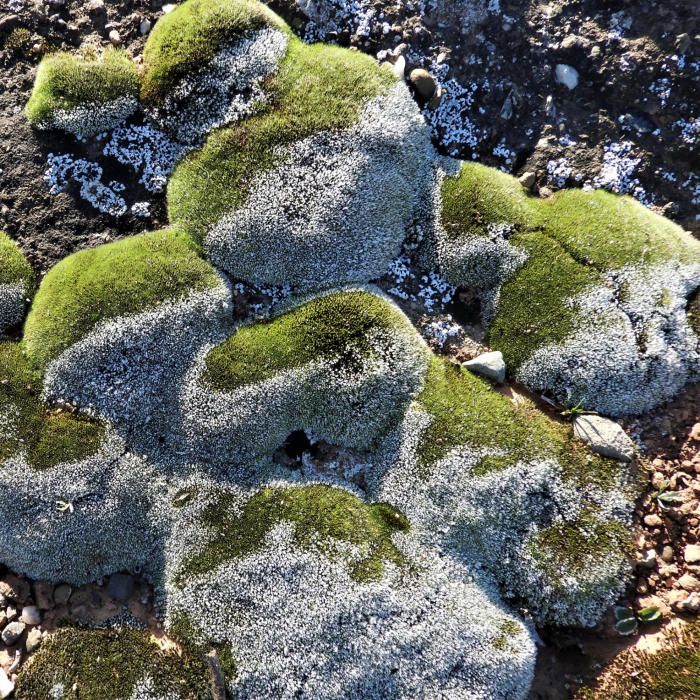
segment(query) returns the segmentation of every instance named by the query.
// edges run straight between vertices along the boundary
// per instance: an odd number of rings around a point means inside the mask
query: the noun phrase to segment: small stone
[[[696,592],[692,592],[688,597],[681,605],[681,611],[687,612],[695,614],[700,612],[700,593]]]
[[[110,576],[107,588],[108,594],[114,599],[120,601],[124,601],[128,600],[133,590],[134,582],[133,578],[130,574],[117,573]]]
[[[571,66],[566,64],[557,64],[555,68],[555,75],[557,82],[566,86],[570,91],[577,87],[579,80],[579,75],[577,70]]]
[[[416,91],[423,99],[428,100],[434,95],[436,88],[436,82],[432,75],[427,70],[420,68],[418,68],[411,71],[409,78]]]
[[[2,630],[7,623],[8,622],[7,615],[5,611],[0,609],[0,630]]]
[[[690,592],[700,592],[700,579],[699,579],[691,574],[685,574],[679,578],[677,584],[683,589]]]
[[[663,521],[659,515],[655,514],[649,514],[644,517],[644,522],[646,526],[653,527],[659,527],[663,525]]]
[[[12,695],[14,691],[15,687],[14,683],[8,677],[6,672],[0,667],[0,700],[4,700]]]
[[[684,558],[686,562],[690,564],[694,564],[700,562],[700,545],[696,544],[686,545],[684,552]]]
[[[18,610],[13,606],[8,606],[6,609],[6,615],[7,621],[11,621],[17,618],[18,614]]]
[[[682,611],[685,603],[689,595],[687,591],[681,590],[670,590],[665,594],[665,598],[669,606],[676,612]]]
[[[140,34],[143,36],[149,33],[152,27],[152,24],[150,20],[146,18],[141,21],[139,27]]]
[[[595,415],[582,415],[576,417],[574,421],[574,434],[581,440],[589,445],[594,452],[619,461],[630,462],[634,456],[634,444],[619,424],[611,420]]]
[[[406,61],[405,56],[399,55],[395,62],[391,64],[391,68],[395,75],[402,80],[406,79],[405,78]]]
[[[65,605],[71,597],[72,589],[68,584],[59,584],[54,591],[54,600],[57,605]]]
[[[669,563],[673,561],[674,557],[674,553],[673,548],[669,545],[667,545],[662,548],[661,558],[664,562]]]
[[[601,55],[602,51],[600,47],[601,46],[594,45],[591,50],[589,55],[592,59],[596,59],[597,58]]]
[[[53,606],[53,585],[46,581],[37,581],[34,585],[34,598],[37,605],[40,610],[50,610]]]
[[[463,363],[462,366],[475,373],[486,377],[498,383],[504,383],[506,374],[506,364],[500,351],[489,352],[484,353],[473,359]]]
[[[1,637],[4,644],[8,646],[14,645],[22,635],[26,627],[24,623],[20,621],[14,621],[7,625],[2,632]]]
[[[42,634],[40,630],[36,628],[32,628],[28,633],[25,642],[25,648],[28,653],[32,653],[40,646],[42,639]]]
[[[535,183],[536,179],[536,174],[530,171],[527,171],[518,178],[520,183],[525,189],[530,190]]]
[[[656,553],[654,549],[648,549],[642,556],[639,560],[637,564],[646,568],[653,568],[656,563]]]
[[[23,604],[29,600],[31,591],[29,582],[25,579],[12,574],[8,574],[3,581],[0,581],[0,594],[5,596],[8,599],[16,601]]]
[[[675,47],[679,54],[685,54],[691,43],[691,39],[688,33],[683,33],[676,36]]]
[[[19,619],[26,624],[33,626],[41,624],[41,613],[38,607],[33,605],[31,606],[26,606],[22,609],[22,613]]]
[[[121,42],[121,38],[119,32],[115,29],[114,29],[109,32],[109,39],[111,43],[115,46],[118,46]]]
[[[690,431],[689,436],[691,440],[700,442],[700,421],[699,423],[694,424]]]
[[[164,14],[168,14],[174,10],[176,6],[175,4],[167,4],[162,7],[162,10]]]
[[[549,198],[553,196],[553,192],[551,188],[544,186],[546,187],[541,187],[539,190],[539,196],[542,198]]]

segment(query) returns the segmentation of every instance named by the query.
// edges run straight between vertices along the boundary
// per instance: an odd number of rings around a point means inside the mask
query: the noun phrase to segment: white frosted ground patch
[[[182,430],[193,456],[214,463],[251,459],[279,447],[291,432],[305,429],[333,444],[364,449],[382,437],[420,389],[428,360],[428,350],[405,318],[406,327],[376,328],[366,337],[373,352],[366,358],[355,352],[353,357],[332,357],[316,359],[300,367],[281,371],[271,378],[242,386],[230,392],[216,391],[207,386],[202,377],[209,348],[203,349],[184,381],[181,397],[183,424]]]
[[[33,577],[82,585],[115,571],[142,568],[149,571],[158,560],[162,549],[163,525],[158,516],[151,517],[151,506],[158,483],[158,476],[145,461],[127,452],[124,443],[114,433],[108,432],[102,445],[95,454],[75,462],[65,463],[41,471],[33,470],[21,453],[3,461],[0,471],[0,560],[14,571]]]
[[[276,29],[264,28],[246,34],[234,44],[220,52],[209,62],[196,72],[184,78],[167,96],[162,107],[152,110],[151,116],[161,127],[183,143],[196,143],[211,130],[251,115],[266,97],[262,87],[263,79],[275,71],[287,50],[288,34]]]
[[[644,269],[626,268],[607,273],[607,286],[597,287],[570,301],[570,305],[579,310],[580,327],[562,342],[538,348],[518,370],[518,379],[535,390],[547,392],[564,404],[583,402],[585,406],[610,415],[631,415],[643,413],[671,398],[700,373],[700,350],[698,338],[689,325],[686,313],[687,300],[700,285],[700,265],[669,263]]]
[[[152,678],[147,675],[144,679],[140,680],[136,683],[128,700],[184,700],[184,696],[178,693],[173,692],[163,693],[157,690]]]
[[[259,551],[224,563],[209,574],[190,578],[181,589],[171,584],[168,589],[168,619],[185,612],[199,634],[214,642],[230,642],[240,674],[229,684],[232,695],[241,698],[275,697],[284,698],[455,698],[464,700],[525,697],[532,678],[535,650],[529,631],[503,608],[482,580],[476,584],[458,562],[421,548],[414,551],[407,537],[403,545],[416,563],[415,574],[404,575],[387,563],[383,580],[362,584],[350,578],[347,565],[337,558],[302,549],[295,542],[293,524],[283,523],[269,531]],[[181,548],[180,557],[197,548],[192,543],[193,524],[188,522],[182,534],[178,530],[170,540]],[[176,571],[180,561],[177,555],[168,562]]]
[[[205,250],[210,260],[233,276],[259,286],[290,284],[299,291],[379,278],[385,273],[389,261],[398,256],[407,233],[416,222],[429,217],[435,155],[427,128],[405,84],[399,82],[388,94],[375,98],[365,106],[357,123],[350,128],[336,132],[321,132],[294,144],[281,153],[281,165],[256,177],[244,206],[223,216],[208,233],[205,240]]]
[[[0,284],[0,335],[9,328],[20,323],[24,317],[26,302],[26,285],[22,282],[4,283]]]
[[[116,127],[138,110],[138,100],[131,96],[123,96],[105,103],[97,102],[86,102],[70,109],[59,109],[52,111],[50,117],[36,125],[38,129],[45,130],[59,129],[71,133],[80,139],[93,136],[101,132],[108,131]]]
[[[101,323],[50,363],[45,373],[44,390],[46,396],[68,402],[82,410],[109,420],[129,439],[131,445],[145,448],[160,438],[175,449],[178,437],[177,427],[180,423],[178,399],[182,379],[202,346],[220,341],[230,332],[232,308],[230,289],[222,278],[219,284],[203,291],[191,292],[183,298],[164,302],[154,309],[109,320]]]

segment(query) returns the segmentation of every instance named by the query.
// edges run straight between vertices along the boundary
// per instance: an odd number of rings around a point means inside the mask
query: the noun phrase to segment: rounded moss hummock
[[[444,178],[441,190],[441,209],[434,248],[444,276],[453,284],[475,287],[483,292],[491,346],[500,350],[516,377],[534,390],[547,392],[564,405],[579,405],[613,415],[639,414],[667,400],[700,373],[700,343],[688,320],[686,309],[689,297],[700,287],[700,244],[677,226],[631,199],[600,191],[563,190],[547,200],[528,197],[515,178],[478,164],[464,163],[456,176]]]
[[[34,274],[29,264],[24,257],[19,248],[4,232],[0,231],[0,335],[9,329],[20,324],[24,316],[26,305],[34,290]]]
[[[80,138],[92,136],[114,127],[135,112],[138,107],[139,80],[136,65],[126,53],[109,47],[102,56],[87,54],[80,56],[64,53],[53,53],[44,58],[39,66],[32,94],[26,106],[26,114],[31,124],[38,129],[62,129]]]

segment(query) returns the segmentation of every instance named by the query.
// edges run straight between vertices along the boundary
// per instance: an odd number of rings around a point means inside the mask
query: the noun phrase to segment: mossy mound
[[[527,196],[515,178],[477,164],[465,163],[456,177],[445,177],[442,188],[441,224],[436,241],[437,255],[446,278],[454,284],[478,287],[485,295],[490,345],[502,351],[507,364],[516,376],[536,390],[549,392],[564,404],[578,404],[612,414],[640,413],[671,397],[698,369],[698,338],[689,334],[684,309],[689,295],[700,286],[700,244],[676,225],[630,199],[601,191],[564,190],[545,200]],[[587,352],[595,358],[586,364],[582,358]]]
[[[27,664],[22,667],[16,690],[16,700],[37,700],[41,698],[62,698],[66,700],[129,700],[133,698],[171,698],[175,700],[208,700],[210,696],[207,663],[187,653],[161,649],[156,640],[149,638],[149,632],[126,628],[116,630],[63,628],[51,635]]]
[[[104,435],[104,428],[97,422],[86,417],[60,409],[49,409],[41,399],[41,375],[30,368],[18,343],[0,341],[0,450],[0,463],[9,457],[23,452],[30,467],[39,470],[45,470],[62,463],[78,461],[98,451]]]
[[[0,231],[0,335],[9,328],[20,323],[23,317],[27,299],[31,298],[34,288],[34,275],[32,269],[15,242],[10,239],[4,232]]]
[[[79,56],[63,53],[55,53],[44,58],[39,66],[32,94],[26,106],[27,117],[32,125],[40,129],[62,129],[81,137],[91,136],[115,126],[138,108],[139,81],[136,66],[126,52],[108,48],[101,58],[91,54]]]
[[[391,536],[394,532],[407,530],[410,524],[401,513],[387,504],[368,504],[344,489],[321,484],[296,487],[266,487],[253,494],[241,508],[238,498],[224,494],[202,512],[202,525],[210,531],[211,538],[198,553],[185,562],[178,578],[202,575],[235,558],[243,557],[261,549],[268,532],[279,523],[286,522],[294,526],[295,540],[298,546],[333,556],[339,542],[349,545],[356,551],[350,557],[350,576],[359,581],[381,579],[386,561],[398,566],[405,564],[405,557],[392,542]]]
[[[263,4],[254,0],[188,0],[160,19],[149,36],[144,51],[144,68],[141,84],[141,98],[147,106],[154,107],[160,104],[182,79],[213,59],[216,54],[229,46],[248,32],[267,26],[281,29],[285,26],[283,21]]]
[[[155,307],[165,301],[182,298],[194,291],[212,288],[221,282],[213,269],[197,256],[193,246],[187,238],[168,231],[143,234],[71,255],[52,268],[42,281],[25,326],[24,347],[33,368],[42,370],[65,350],[85,336],[99,324],[120,316],[137,313]]]

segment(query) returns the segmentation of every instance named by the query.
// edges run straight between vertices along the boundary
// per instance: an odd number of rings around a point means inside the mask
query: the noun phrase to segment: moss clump
[[[515,620],[506,619],[500,624],[498,636],[492,640],[492,644],[495,649],[499,651],[503,651],[511,645],[517,643],[517,639],[522,635],[523,629]]]
[[[69,111],[79,107],[87,107],[106,104],[122,98],[138,99],[138,73],[135,65],[126,52],[109,48],[100,59],[92,55],[77,56],[66,53],[55,53],[44,58],[39,66],[32,94],[26,106],[26,114],[31,124],[41,129],[50,126],[57,111]]]
[[[464,445],[470,448],[492,450],[494,454],[483,458],[475,467],[475,473],[479,475],[502,470],[517,463],[549,458],[558,461],[565,476],[577,483],[609,485],[621,468],[616,463],[593,455],[572,440],[570,426],[558,423],[546,417],[530,402],[525,401],[514,407],[506,398],[493,390],[487,381],[446,360],[434,357],[428,368],[423,389],[417,400],[419,406],[429,414],[431,422],[422,436],[418,456],[423,473],[429,476],[432,466],[454,449]]]
[[[141,312],[165,301],[179,299],[191,292],[213,287],[220,281],[211,266],[198,257],[189,239],[169,231],[143,234],[71,255],[52,268],[43,280],[26,323],[24,345],[32,367],[43,370],[52,359],[91,331],[97,324],[119,316]]]
[[[20,283],[24,284],[28,296],[33,287],[34,281],[34,275],[32,269],[15,242],[10,239],[4,232],[0,231],[0,284],[13,284]]]
[[[264,5],[256,0],[188,0],[160,19],[149,36],[144,51],[144,69],[141,86],[141,98],[149,106],[157,106],[183,77],[212,60],[218,52],[231,45],[247,32],[267,26],[285,28],[284,22]]]
[[[266,487],[256,492],[240,510],[236,507],[236,498],[228,494],[222,495],[202,512],[202,523],[211,533],[211,538],[204,549],[186,562],[178,580],[194,575],[207,573],[224,562],[255,552],[262,547],[265,536],[273,527],[282,522],[291,522],[295,527],[295,540],[300,547],[319,550],[323,553],[334,556],[333,541],[351,544],[358,548],[359,558],[351,562],[350,575],[357,581],[375,580],[382,577],[386,560],[400,566],[405,563],[404,556],[391,541],[393,532],[408,530],[409,524],[405,516],[387,504],[368,504],[346,490],[326,485],[311,485],[297,487]]]
[[[62,699],[70,700],[128,700],[139,683],[149,679],[154,691],[160,695],[188,700],[206,700],[210,699],[207,664],[186,652],[179,654],[174,651],[163,651],[146,632],[133,629],[104,630],[67,628],[58,631],[44,642],[29,664],[24,667],[18,681],[16,693],[17,700],[33,700],[55,697],[51,689],[58,685],[63,687]]]
[[[242,328],[222,344],[212,350],[207,358],[204,380],[211,388],[220,391],[232,391],[244,385],[259,382],[272,377],[282,371],[301,367],[314,360],[329,359],[348,369],[361,358],[371,357],[375,353],[373,335],[404,326],[408,328],[408,322],[398,310],[381,298],[363,291],[352,291],[331,294],[317,298],[270,321]]]
[[[0,341],[0,440],[0,462],[23,451],[31,467],[38,470],[48,469],[62,463],[77,461],[93,454],[99,449],[105,430],[101,424],[78,414],[48,409],[41,400],[41,377],[36,371],[31,370],[18,344],[7,341]]]
[[[218,221],[222,215],[241,206],[257,176],[280,163],[285,146],[321,131],[347,128],[355,122],[367,101],[380,94],[386,93],[397,80],[389,69],[381,67],[371,58],[361,53],[326,45],[307,45],[292,36],[287,52],[276,74],[268,79],[265,87],[269,98],[259,113],[243,122],[212,133],[203,148],[183,159],[171,177],[168,187],[168,208],[171,221],[182,227],[199,242],[203,241],[209,227]]]

